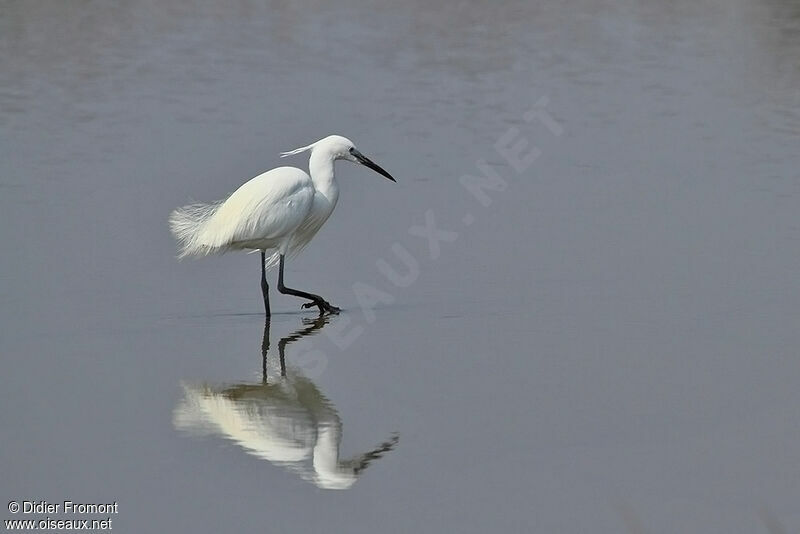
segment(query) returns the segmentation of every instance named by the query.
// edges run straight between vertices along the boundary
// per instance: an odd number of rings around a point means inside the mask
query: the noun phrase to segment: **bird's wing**
[[[327,220],[332,213],[332,209],[326,208],[319,208],[314,200],[305,218],[293,233],[286,252],[288,257],[295,257],[305,248]],[[268,257],[265,264],[267,269],[271,269],[279,264],[281,251],[277,250]],[[315,192],[315,199],[319,196],[319,192]]]
[[[299,169],[291,167],[280,167],[264,173],[250,180],[241,186],[220,205],[212,216],[204,223],[197,236],[199,243],[212,249],[224,249],[240,243],[255,242],[278,242],[296,230],[302,223],[311,207],[314,193],[313,184],[308,174]]]

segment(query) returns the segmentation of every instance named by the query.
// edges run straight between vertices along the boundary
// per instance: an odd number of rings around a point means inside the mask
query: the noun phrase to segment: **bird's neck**
[[[334,173],[334,160],[328,154],[312,151],[309,163],[310,174],[316,190],[328,196],[338,196],[338,187],[335,180]]]
[[[313,449],[312,463],[316,472],[322,475],[335,475],[340,468],[339,452],[341,437],[341,428],[335,425],[327,426],[318,427],[317,440]]]

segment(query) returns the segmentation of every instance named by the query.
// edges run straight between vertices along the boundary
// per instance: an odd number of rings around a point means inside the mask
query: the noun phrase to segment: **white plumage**
[[[179,257],[207,255],[240,249],[267,250],[281,250],[286,253],[292,237],[297,237],[296,242],[308,243],[314,234],[306,231],[297,236],[297,231],[309,217],[315,194],[315,188],[311,177],[300,169],[292,167],[279,167],[255,177],[240,187],[224,201],[207,204],[195,204],[175,210],[170,218],[171,229],[181,246]],[[335,201],[324,216],[323,223],[334,209]]]
[[[261,250],[267,268],[277,264],[282,257],[295,255],[306,246],[327,220],[336,206],[339,192],[334,176],[334,161],[342,159],[362,164],[395,181],[388,173],[360,153],[349,139],[335,134],[307,146],[283,153],[282,157],[310,150],[309,173],[294,167],[279,167],[266,172],[246,182],[225,200],[207,204],[193,204],[174,210],[169,219],[170,229],[180,244],[179,257],[219,254],[232,250]],[[322,310],[335,310],[319,296],[289,289],[287,292],[310,300]],[[262,271],[262,285],[267,313],[269,309],[266,282]]]

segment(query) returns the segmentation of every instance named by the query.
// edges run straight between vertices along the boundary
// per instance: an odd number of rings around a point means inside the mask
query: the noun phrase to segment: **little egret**
[[[336,313],[338,309],[318,295],[286,287],[284,283],[285,255],[294,256],[306,246],[330,216],[337,203],[339,192],[334,173],[334,161],[341,159],[364,165],[395,182],[389,173],[359,152],[349,139],[333,134],[310,145],[280,154],[284,157],[310,150],[309,174],[298,168],[285,166],[276,168],[255,177],[242,185],[225,200],[207,204],[202,203],[190,205],[174,210],[169,219],[170,228],[180,245],[179,257],[219,254],[232,250],[259,250],[261,258],[261,285],[266,315],[271,316],[266,271],[277,263],[279,267],[278,292],[310,300],[302,308],[318,307],[321,312]]]

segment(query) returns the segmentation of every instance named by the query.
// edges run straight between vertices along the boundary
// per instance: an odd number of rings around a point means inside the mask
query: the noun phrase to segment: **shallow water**
[[[569,2],[427,3],[201,2],[5,2],[0,8],[0,348],[1,498],[120,503],[113,527],[126,532],[374,532],[378,531],[739,532],[799,530],[800,280],[800,8],[788,1]],[[345,311],[317,328],[297,300],[274,294],[265,386],[257,257],[242,254],[178,263],[165,220],[171,209],[192,199],[214,201],[264,169],[286,163],[276,155],[333,132],[345,135],[399,180],[395,185],[365,169],[338,163],[341,199],[336,213],[301,257],[289,264],[288,284],[320,292]],[[473,187],[482,172],[496,173],[490,188]],[[286,377],[280,378],[280,340],[284,345]],[[378,450],[358,473],[346,471]]]

